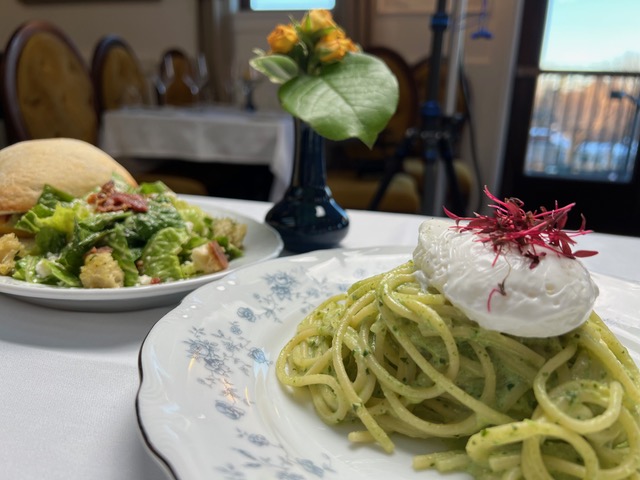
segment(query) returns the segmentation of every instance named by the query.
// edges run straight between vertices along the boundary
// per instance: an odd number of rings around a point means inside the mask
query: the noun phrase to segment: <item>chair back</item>
[[[381,137],[385,142],[395,145],[400,144],[403,140],[408,129],[415,126],[419,108],[418,92],[411,67],[404,58],[399,53],[392,49],[380,46],[373,46],[365,49],[365,53],[372,54],[384,61],[397,78],[399,86],[399,99],[396,111],[389,121]]]
[[[74,42],[59,28],[46,21],[33,20],[23,24],[14,31],[6,46],[0,71],[2,86],[2,96],[9,143],[30,139],[63,137],[80,139],[96,145],[98,136],[98,119],[95,96],[89,70]]]
[[[123,38],[114,34],[108,34],[99,39],[94,49],[92,60],[91,73],[96,94],[99,111],[116,109],[131,105],[149,104],[149,93],[148,84],[138,59],[131,47]]]
[[[169,105],[190,105],[198,102],[199,96],[199,90],[194,78],[194,68],[191,60],[186,53],[179,49],[169,49],[163,53],[159,68],[160,74],[160,78],[164,86],[164,91],[160,95],[161,103]]]

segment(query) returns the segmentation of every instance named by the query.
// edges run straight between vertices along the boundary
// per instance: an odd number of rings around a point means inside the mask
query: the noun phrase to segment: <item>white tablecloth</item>
[[[43,480],[155,480],[167,478],[164,471],[147,450],[138,428],[135,412],[135,398],[139,382],[138,351],[146,333],[171,307],[126,313],[83,313],[48,309],[0,295],[0,460],[0,478]],[[351,227],[342,246],[355,248],[382,245],[415,245],[418,225],[425,218],[419,216],[358,211],[350,211]],[[580,248],[599,250],[599,255],[584,260],[585,264],[594,271],[640,282],[640,238],[591,234],[580,238]],[[212,205],[233,210],[261,221],[269,207],[269,203],[222,199],[209,199]]]
[[[145,160],[174,159],[196,162],[226,163],[248,165],[268,165],[274,178],[269,199],[276,201],[280,199],[291,179],[294,142],[293,120],[289,115],[277,112],[252,112],[231,107],[215,106],[200,106],[187,108],[165,107],[150,107],[130,108],[105,112],[102,121],[100,147],[117,159],[135,159],[138,164]]]

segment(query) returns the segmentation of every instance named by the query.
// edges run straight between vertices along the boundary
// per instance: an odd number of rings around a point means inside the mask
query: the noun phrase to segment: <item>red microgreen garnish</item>
[[[583,215],[580,228],[575,231],[564,230],[569,212],[575,203],[560,208],[556,202],[553,211],[542,207],[540,212],[523,210],[524,202],[516,198],[506,198],[503,202],[494,196],[485,185],[484,194],[496,204],[488,206],[494,210],[494,217],[474,213],[475,217],[461,217],[444,208],[445,214],[456,221],[455,228],[463,232],[469,231],[475,233],[481,242],[491,244],[495,253],[494,265],[504,248],[516,247],[520,254],[529,259],[531,269],[536,267],[546,252],[538,249],[547,249],[569,258],[586,257],[596,255],[597,251],[582,250],[572,251],[573,237],[592,232],[585,229],[586,220]],[[487,301],[487,310],[491,312],[491,300],[495,294],[508,295],[505,285],[508,275],[490,291]],[[460,225],[460,221],[467,221],[466,225]]]
[[[515,246],[521,254],[531,260],[530,268],[537,266],[541,259],[546,253],[538,248],[548,249],[568,258],[587,257],[595,255],[596,251],[584,250],[572,251],[572,246],[576,243],[573,237],[592,232],[585,229],[586,218],[582,215],[582,223],[579,229],[574,231],[564,230],[567,220],[569,211],[574,207],[575,202],[560,208],[556,201],[554,210],[548,210],[541,206],[541,212],[533,211],[524,211],[522,201],[516,198],[506,198],[503,202],[489,192],[485,185],[484,193],[490,200],[495,201],[495,205],[489,205],[494,211],[494,217],[474,213],[475,217],[461,217],[454,214],[445,208],[445,212],[448,216],[456,221],[456,228],[460,231],[470,231],[476,233],[480,242],[491,243],[497,259],[505,247]],[[460,221],[467,221],[466,225],[460,225]]]

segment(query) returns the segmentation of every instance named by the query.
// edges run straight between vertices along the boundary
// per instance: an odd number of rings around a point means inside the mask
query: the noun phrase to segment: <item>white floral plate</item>
[[[175,478],[183,480],[226,479],[366,479],[371,480],[447,478],[470,478],[461,474],[442,476],[433,471],[414,472],[411,465],[412,456],[434,448],[438,444],[395,437],[396,451],[390,456],[374,445],[353,446],[346,438],[349,427],[328,427],[316,416],[305,395],[294,399],[276,380],[274,364],[280,350],[292,335],[303,315],[328,296],[344,290],[357,279],[387,270],[409,259],[412,251],[405,247],[381,247],[358,250],[329,250],[272,260],[235,272],[188,295],[180,305],[157,323],[144,341],[140,354],[141,383],[136,402],[139,425],[148,446]],[[597,309],[632,353],[635,360],[640,361],[640,329],[636,326],[640,309],[640,285],[599,275],[593,275],[602,290]]]
[[[222,277],[240,268],[279,256],[284,246],[279,234],[268,225],[231,211],[202,204],[204,210],[215,217],[230,217],[241,223],[247,224],[247,232],[244,244],[244,256],[231,261],[228,269],[215,273],[178,281],[152,285],[121,288],[98,289],[67,288],[29,283],[0,275],[0,292],[36,304],[58,309],[82,311],[131,311],[176,304],[188,293],[211,281]]]

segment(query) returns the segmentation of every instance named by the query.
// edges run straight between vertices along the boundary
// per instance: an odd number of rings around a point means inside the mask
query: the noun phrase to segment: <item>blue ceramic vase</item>
[[[348,232],[349,220],[345,211],[336,203],[326,183],[325,139],[318,134],[307,124],[296,119],[295,126],[295,145],[294,162],[291,182],[282,199],[274,205],[266,215],[266,223],[272,226],[280,233],[287,251],[299,253],[336,247]]]

